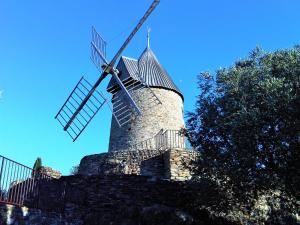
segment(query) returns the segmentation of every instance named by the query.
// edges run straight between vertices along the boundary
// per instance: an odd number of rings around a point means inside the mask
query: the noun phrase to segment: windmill
[[[63,130],[67,132],[74,142],[77,139],[97,113],[103,106],[105,103],[110,104],[112,101],[113,107],[110,106],[114,117],[120,127],[124,126],[142,113],[137,104],[129,92],[141,89],[147,89],[152,96],[154,105],[162,103],[141,78],[137,80],[129,79],[121,81],[119,77],[120,73],[114,66],[121,55],[132,39],[159,3],[161,0],[154,0],[151,5],[122,45],[109,63],[106,57],[106,43],[103,38],[99,35],[94,27],[92,27],[91,58],[93,62],[101,74],[94,86],[83,77],[79,81],[55,117],[63,127]],[[97,88],[108,75],[112,76],[115,83],[114,89],[109,91],[112,93],[112,100],[108,101],[106,97]]]

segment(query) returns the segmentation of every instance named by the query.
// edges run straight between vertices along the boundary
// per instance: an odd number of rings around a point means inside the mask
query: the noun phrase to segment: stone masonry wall
[[[278,190],[262,192],[248,203],[243,202],[237,203],[232,194],[215,184],[208,182],[178,182],[162,180],[154,180],[142,176],[128,175],[118,176],[114,175],[104,176],[78,176],[61,177],[60,179],[44,180],[40,183],[40,195],[26,201],[27,208],[0,204],[0,225],[251,225],[296,225],[300,224],[299,213],[299,205],[291,211],[287,207],[296,200]],[[40,209],[32,209],[31,206],[38,206]]]
[[[119,126],[114,118],[112,118],[111,127],[110,139],[109,146],[109,151],[119,151],[128,150],[132,145],[154,137],[161,129],[168,130],[179,130],[184,127],[183,112],[183,101],[180,95],[179,95],[173,91],[168,90],[159,88],[151,88],[158,98],[162,103],[153,107],[150,111],[149,108],[149,104],[151,97],[149,93],[146,89],[133,91],[132,94],[133,97],[137,103],[142,113],[142,116],[139,116],[131,122],[122,127]]]
[[[58,179],[62,176],[61,172],[50,167],[48,167],[42,166],[39,170],[38,172],[53,178]]]
[[[192,173],[194,166],[193,162],[195,162],[199,156],[199,153],[195,151],[190,151],[183,149],[173,149],[171,150],[166,152],[165,155],[165,163],[168,165],[164,168],[167,168],[166,172],[165,172],[167,177],[171,180],[175,180],[180,181],[188,180],[192,178]]]
[[[62,221],[61,213],[55,212],[50,212],[44,211],[37,209],[30,209],[26,207],[22,207],[4,204],[0,204],[0,225],[59,225],[63,224],[63,219]],[[77,224],[78,220],[79,219],[74,219],[73,222],[70,218],[70,225],[73,224]]]
[[[78,173],[82,175],[94,175],[98,174],[102,175],[113,174],[129,174],[150,176],[154,178],[161,178],[165,176],[164,171],[164,162],[163,157],[164,151],[154,150],[141,150],[139,151],[122,151],[97,154],[85,157],[81,160]]]
[[[0,225],[109,225],[195,225],[224,224],[230,225],[233,223],[219,223],[223,220],[210,216],[208,211],[199,209],[192,206],[191,202],[198,197],[199,185],[192,185],[181,182],[157,181],[151,181],[147,177],[128,175],[121,176],[77,176],[63,177],[58,180],[53,180],[45,181],[40,184],[40,197],[26,201],[27,208],[22,208],[3,205],[0,205]],[[30,210],[31,205],[38,205],[40,210]]]
[[[192,161],[196,159],[197,153],[193,151],[182,149],[171,149],[169,150],[151,150],[129,151],[118,151],[87,156],[82,159],[79,168],[79,174],[84,175],[95,175],[100,174],[104,175],[111,174],[130,174],[148,176],[152,178],[178,180],[187,180],[191,178],[192,165]]]

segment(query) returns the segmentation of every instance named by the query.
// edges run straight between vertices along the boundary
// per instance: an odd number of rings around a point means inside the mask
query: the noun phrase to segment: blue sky
[[[110,59],[147,8],[151,4],[151,0],[129,0],[125,1],[115,0],[46,0],[42,1],[32,0],[23,1],[11,0],[0,0],[0,154],[30,166],[39,155],[44,164],[58,169],[67,175],[72,166],[78,164],[83,156],[107,151],[108,145],[111,115],[110,111],[106,108],[99,113],[80,138],[74,144],[54,119],[56,113],[81,76],[85,75],[92,83],[98,78],[98,74],[90,60],[90,33],[92,24],[108,42],[108,58]],[[151,40],[151,48],[185,95],[185,110],[192,110],[197,93],[196,76],[202,71],[214,71],[221,67],[231,66],[236,59],[245,57],[254,47],[260,46],[269,51],[281,48],[289,48],[300,42],[300,0],[229,0],[225,1],[217,0],[184,0],[162,0],[157,9],[138,33],[124,53],[127,56],[137,58],[146,46],[146,36],[147,26],[152,27]],[[107,79],[101,86],[102,90],[106,88]]]

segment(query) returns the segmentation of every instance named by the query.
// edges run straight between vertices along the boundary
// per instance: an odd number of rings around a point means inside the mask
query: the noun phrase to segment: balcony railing
[[[166,150],[172,148],[183,148],[181,149],[191,148],[189,143],[188,143],[187,139],[184,134],[180,133],[182,132],[178,130],[166,130],[164,131],[162,130],[152,138],[146,140],[136,144],[132,145],[129,150],[155,150],[153,149],[162,150]]]
[[[186,137],[178,130],[168,130],[164,131],[160,131],[154,138],[156,143],[156,148],[159,149],[181,148],[186,148]]]

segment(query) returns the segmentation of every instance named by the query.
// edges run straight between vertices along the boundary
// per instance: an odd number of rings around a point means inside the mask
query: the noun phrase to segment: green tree
[[[195,112],[188,112],[187,128],[192,145],[201,152],[202,156],[198,163],[198,174],[204,177],[214,177],[235,185],[239,188],[245,185],[253,185],[261,188],[275,186],[279,186],[299,196],[300,182],[300,97],[299,93],[300,83],[300,46],[288,50],[281,50],[271,53],[267,53],[258,48],[253,51],[247,59],[238,61],[231,67],[218,70],[214,76],[208,72],[200,73],[198,82],[200,93],[197,99]]]
[[[40,169],[41,169],[42,165],[42,159],[39,157],[38,157],[35,162],[33,166],[33,170],[32,177],[37,174],[38,174]]]

